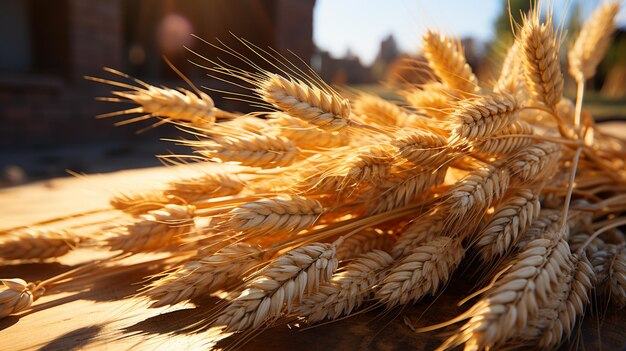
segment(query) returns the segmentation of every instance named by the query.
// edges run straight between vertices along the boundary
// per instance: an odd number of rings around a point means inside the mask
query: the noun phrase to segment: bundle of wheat
[[[612,2],[603,4],[584,26],[569,54],[569,70],[579,86],[575,102],[564,97],[559,47],[563,39],[550,16],[533,9],[518,26],[515,40],[503,64],[501,75],[493,87],[481,84],[466,61],[459,41],[433,30],[424,35],[425,55],[436,79],[418,88],[398,91],[408,102],[402,106],[365,93],[349,100],[313,74],[241,39],[251,54],[270,62],[283,74],[263,71],[244,55],[224,46],[219,49],[241,60],[244,69],[212,62],[211,75],[250,88],[250,97],[270,111],[239,116],[218,110],[209,96],[194,87],[194,91],[158,88],[137,80],[138,86],[92,78],[127,90],[113,93],[139,106],[113,115],[132,113],[159,116],[192,132],[196,140],[186,142],[203,161],[238,164],[230,171],[174,180],[151,192],[117,195],[111,199],[112,208],[132,216],[131,223],[121,223],[103,239],[95,235],[88,244],[123,252],[107,260],[93,262],[35,286],[18,279],[2,280],[0,317],[27,309],[46,287],[56,286],[96,266],[150,250],[181,259],[175,267],[159,261],[164,271],[133,298],[149,300],[153,307],[177,304],[221,291],[223,299],[214,314],[197,323],[222,328],[226,332],[252,331],[283,322],[310,323],[347,316],[364,305],[391,308],[439,294],[460,275],[472,274],[463,269],[476,257],[484,265],[488,283],[468,298],[479,298],[468,311],[447,323],[417,330],[426,331],[467,321],[441,345],[442,350],[464,345],[467,350],[526,345],[554,349],[575,330],[594,294],[607,296],[621,308],[626,300],[626,240],[619,227],[626,224],[626,142],[602,133],[582,106],[585,80],[591,77],[608,46],[618,5]],[[52,259],[84,244],[88,234],[74,235],[20,229],[0,236],[0,259]]]

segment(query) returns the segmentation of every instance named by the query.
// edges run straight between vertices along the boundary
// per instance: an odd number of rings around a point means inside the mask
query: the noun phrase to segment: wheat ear
[[[540,309],[537,316],[529,321],[527,327],[523,329],[518,339],[547,350],[553,349],[559,345],[563,339],[569,337],[573,330],[577,319],[583,318],[586,306],[589,302],[591,290],[595,280],[595,275],[593,269],[586,256],[579,256],[574,254],[570,257],[571,263],[571,270],[560,277],[563,281],[558,286],[546,305]]]
[[[336,253],[338,260],[345,260],[353,258],[371,251],[377,250],[388,251],[393,243],[394,239],[394,236],[378,229],[369,228],[350,236],[346,237],[341,244],[337,246]]]
[[[562,232],[559,232],[562,215],[560,211],[545,209],[541,209],[538,217],[534,220],[532,224],[523,234],[520,241],[517,244],[517,248],[522,250],[526,247],[528,243],[538,239],[551,239],[555,238],[555,235],[562,236],[567,240],[569,237],[569,226],[566,226]]]
[[[401,94],[407,103],[418,112],[430,117],[441,120],[445,120],[452,111],[455,103],[455,92],[446,86],[446,85],[439,82],[432,82],[422,85],[420,89],[413,89],[402,91]]]
[[[206,127],[212,125],[216,118],[215,114],[216,110],[214,103],[210,96],[194,87],[195,92],[180,88],[176,89],[162,88],[154,86],[112,69],[104,69],[110,72],[125,78],[132,79],[137,85],[133,85],[92,77],[85,78],[98,82],[128,89],[127,91],[113,91],[112,94],[123,99],[104,99],[108,101],[130,101],[140,105],[134,108],[117,112],[102,115],[98,117],[106,117],[136,113],[144,116],[125,121],[124,124],[157,116],[172,120],[188,122],[197,127]]]
[[[362,120],[365,124],[373,124],[383,126],[403,126],[410,117],[408,113],[407,113],[397,105],[391,102],[374,95],[362,93],[354,100],[352,112]]]
[[[392,148],[388,145],[382,144],[371,146],[363,147],[350,154],[346,159],[335,168],[328,171],[329,176],[337,175],[344,176],[346,184],[342,185],[338,190],[354,184],[358,184],[362,182],[376,183],[388,177],[391,171],[391,168],[394,162],[394,156]]]
[[[437,169],[430,169],[420,170],[414,173],[395,175],[383,180],[367,194],[367,203],[373,202],[374,206],[368,206],[367,214],[375,214],[385,212],[408,205],[433,186],[441,184],[445,179],[447,168],[442,167]]]
[[[487,209],[496,200],[502,198],[508,187],[510,176],[508,170],[499,167],[489,166],[485,166],[469,173],[468,175],[460,180],[450,189],[449,194],[446,200],[446,205],[449,206],[450,212],[453,219],[457,219],[465,217],[470,219],[472,214],[477,214]]]
[[[309,323],[314,323],[325,319],[334,320],[344,315],[348,315],[355,309],[363,304],[372,292],[371,288],[381,279],[385,269],[393,263],[391,256],[386,251],[374,250],[363,254],[349,263],[333,276],[331,282],[321,285],[318,292],[305,297],[301,303],[295,308],[294,314],[305,319]]]
[[[233,119],[215,124],[211,130],[205,132],[208,134],[225,135],[241,133],[242,131],[249,132],[256,134],[259,134],[270,126],[267,120],[257,117],[254,115],[244,115]]]
[[[44,291],[41,289],[35,289],[35,285],[31,283],[28,283],[21,279],[0,279],[0,319],[1,319],[9,315],[18,313],[27,309],[31,306],[33,302]]]
[[[489,138],[483,141],[473,144],[472,148],[472,152],[482,153],[492,155],[509,155],[518,151],[522,148],[531,145],[534,141],[533,134],[534,134],[532,126],[525,122],[518,120],[507,127],[494,134]]]
[[[114,208],[131,214],[135,215],[158,209],[169,202],[169,200],[161,191],[155,190],[149,190],[151,191],[135,192],[124,192],[113,195],[109,200],[110,205]]]
[[[609,297],[618,307],[623,308],[626,304],[626,245],[623,243],[619,244],[606,244],[593,255],[592,260],[592,264],[597,277],[597,286],[602,292],[610,294]]]
[[[572,252],[577,252],[581,248],[583,244],[587,244],[584,248],[584,252],[586,253],[587,257],[592,257],[606,245],[606,244],[601,238],[597,237],[593,238],[591,242],[587,243],[588,239],[591,238],[589,234],[581,232],[570,236],[568,241],[570,245]]]
[[[137,221],[120,229],[115,235],[107,239],[108,246],[113,250],[122,250],[126,252],[138,252],[154,250],[168,246],[177,243],[181,241],[181,236],[190,232],[194,229],[194,217],[195,207],[190,205],[180,206],[182,205],[167,204],[162,209],[150,211],[146,214],[140,215]]]
[[[322,206],[317,200],[293,195],[286,195],[277,197],[258,200],[246,203],[232,210],[225,215],[227,219],[222,225],[225,229],[235,232],[241,231],[247,234],[256,235],[260,235],[270,233],[283,232],[296,233],[313,225],[324,210]]]
[[[228,173],[206,173],[202,175],[190,178],[179,179],[169,183],[163,192],[167,195],[185,200],[187,202],[191,202],[212,197],[219,197],[233,195],[240,193],[243,189],[245,184],[237,175]]]
[[[528,98],[527,93],[527,88],[524,79],[524,73],[522,65],[521,53],[521,46],[518,40],[515,40],[509,49],[502,65],[502,68],[498,79],[494,87],[494,91],[500,93],[507,93],[515,95],[519,100],[524,101]]]
[[[446,215],[440,210],[435,212],[430,212],[426,215],[415,219],[402,231],[398,240],[393,246],[391,250],[391,253],[395,260],[407,256],[416,248],[425,242],[431,241],[442,234],[444,226],[444,220]]]
[[[305,292],[310,294],[319,290],[320,283],[329,282],[338,264],[334,245],[329,244],[315,243],[292,250],[270,262],[267,267],[245,285],[245,290],[226,307],[218,317],[215,323],[217,325],[224,325],[226,331],[235,331],[258,328],[264,323],[270,323],[281,315],[284,308],[289,314],[295,302],[301,301]]]
[[[391,144],[398,149],[398,154],[404,158],[423,168],[435,168],[446,162],[450,157],[450,151],[447,147],[448,145],[446,136],[427,130],[413,130],[392,140]]]
[[[521,150],[509,161],[508,166],[511,176],[524,182],[530,182],[554,174],[560,158],[560,145],[549,142],[542,142],[537,144],[529,146]]]
[[[582,82],[594,76],[598,65],[607,51],[610,44],[612,34],[615,30],[615,18],[619,10],[620,6],[618,2],[605,2],[592,14],[583,26],[573,46],[568,53],[569,69],[570,73],[577,81]]]
[[[333,92],[328,92],[294,79],[290,79],[271,73],[267,73],[267,79],[259,84],[257,92],[262,99],[291,116],[302,119],[320,128],[327,130],[338,130],[344,128],[350,124],[350,116],[351,112],[349,100],[346,99]]]
[[[301,119],[295,118],[283,113],[274,113],[270,115],[272,127],[266,131],[271,131],[277,128],[277,133],[293,142],[298,148],[308,150],[314,150],[328,148],[333,148],[348,145],[350,141],[350,137],[349,133],[334,131],[328,131],[314,126]]]
[[[429,30],[423,37],[424,54],[428,61],[430,67],[444,83],[461,94],[467,96],[471,96],[479,91],[478,81],[467,62],[460,43],[438,32]]]
[[[376,299],[390,307],[418,300],[430,293],[434,295],[442,285],[446,284],[452,273],[459,264],[464,256],[465,250],[462,246],[459,238],[438,237],[430,241],[423,243],[391,267],[385,277],[378,285],[375,295]]]
[[[0,258],[5,259],[36,259],[40,260],[63,256],[78,245],[82,238],[75,234],[71,233],[66,230],[62,230],[51,228],[27,228],[27,229],[10,232],[8,235],[0,236]]]
[[[297,147],[288,139],[280,136],[270,135],[261,135],[254,134],[250,135],[228,136],[219,137],[214,140],[197,142],[193,143],[200,154],[207,157],[216,158],[224,162],[235,162],[245,166],[265,168],[272,168],[288,166],[294,162],[299,154]]]
[[[475,139],[488,137],[493,135],[510,125],[518,119],[519,115],[519,107],[516,98],[512,95],[504,93],[500,94],[494,93],[492,95],[460,102],[450,116],[452,132],[450,139],[453,142],[460,139]]]
[[[559,47],[560,43],[554,30],[551,17],[547,18],[546,23],[539,23],[539,14],[534,12],[524,19],[521,31],[520,45],[522,46],[523,70],[529,87],[534,99],[554,109],[562,97],[563,89],[563,75],[561,71],[560,64]]]
[[[491,288],[486,291],[483,298],[467,311],[462,317],[471,318],[457,333],[448,339],[441,345],[440,349],[449,349],[465,343],[465,350],[475,350],[490,349],[501,345],[511,337],[518,334],[525,327],[528,320],[535,317],[538,313],[540,304],[548,303],[548,298],[555,288],[551,282],[556,281],[561,272],[569,267],[569,248],[567,242],[562,238],[554,239],[538,239],[529,243],[524,250],[517,254],[511,264],[503,269]]]
[[[245,243],[235,243],[215,252],[186,263],[156,281],[152,282],[141,295],[153,300],[151,307],[155,308],[174,304],[192,299],[201,296],[207,296],[216,290],[230,286],[241,281],[241,277],[249,270],[262,263],[265,251],[258,246]]]
[[[478,235],[478,239],[476,245],[484,261],[489,261],[510,251],[514,246],[522,233],[532,224],[533,220],[539,216],[540,206],[539,197],[529,189],[521,189],[507,198],[498,206],[486,225]]]

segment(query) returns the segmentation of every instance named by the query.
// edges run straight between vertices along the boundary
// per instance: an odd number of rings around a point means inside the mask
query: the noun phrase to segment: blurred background
[[[465,48],[468,60],[483,83],[496,79],[499,63],[512,39],[507,4],[517,21],[519,12],[528,9],[530,0],[441,0],[437,1],[399,0],[113,0],[0,0],[0,187],[65,175],[67,169],[77,172],[92,173],[159,165],[154,155],[169,152],[184,152],[173,143],[159,140],[181,134],[170,125],[136,135],[136,131],[155,121],[114,128],[112,119],[95,119],[96,115],[123,109],[129,106],[95,101],[95,97],[109,95],[110,87],[84,80],[85,75],[114,78],[101,70],[105,66],[115,68],[153,84],[188,88],[163,60],[164,55],[198,86],[230,90],[234,88],[207,76],[206,72],[188,61],[207,64],[203,59],[189,52],[186,47],[212,60],[217,57],[237,65],[241,64],[191,35],[214,42],[218,39],[230,46],[243,50],[235,35],[246,39],[262,48],[270,47],[284,53],[290,50],[317,71],[323,79],[331,83],[380,93],[391,98],[389,87],[407,82],[421,83],[428,73],[415,69],[421,61],[420,37],[428,27],[459,36]],[[589,84],[588,105],[600,120],[620,119],[626,117],[626,15],[624,9],[618,16],[618,29],[614,42],[597,75]],[[570,33],[574,33],[599,2],[591,0],[553,0],[556,22]],[[251,107],[211,94],[218,106],[226,110],[248,112]],[[573,83],[567,82],[566,93],[573,96]]]

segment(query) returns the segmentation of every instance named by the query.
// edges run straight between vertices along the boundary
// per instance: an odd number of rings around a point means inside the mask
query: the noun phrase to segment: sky
[[[314,40],[317,46],[324,50],[328,50],[335,57],[344,56],[348,49],[361,58],[362,62],[369,64],[375,59],[381,41],[390,34],[394,36],[401,50],[410,53],[415,53],[419,51],[421,36],[427,28],[435,28],[447,33],[463,37],[471,36],[484,41],[492,39],[494,23],[501,10],[503,0],[317,0],[314,11]],[[571,9],[576,0],[544,0],[544,3],[554,2],[555,16],[560,17],[565,9]],[[582,0],[585,14],[590,13],[601,0]],[[618,24],[626,27],[626,0],[621,0],[622,10],[618,15]]]

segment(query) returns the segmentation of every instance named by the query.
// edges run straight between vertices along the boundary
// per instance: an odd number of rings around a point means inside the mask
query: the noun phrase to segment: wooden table
[[[195,308],[191,305],[152,309],[122,299],[136,292],[144,278],[158,271],[144,266],[130,273],[110,275],[106,278],[87,283],[83,282],[51,291],[38,300],[30,313],[0,319],[0,350],[129,350],[168,350],[203,349],[214,344],[217,339],[208,334],[185,334],[178,331],[209,314],[214,306],[213,301],[205,301],[202,307]],[[266,330],[244,345],[242,349],[259,350],[397,350],[406,349],[431,350],[437,347],[451,329],[422,334],[415,333],[409,326],[425,326],[449,320],[464,311],[468,306],[458,307],[457,303],[473,289],[471,269],[461,272],[467,280],[457,279],[437,299],[429,298],[413,306],[387,311],[377,309],[343,320],[303,330],[291,329],[282,325]],[[0,190],[0,228],[12,227],[60,215],[104,207],[113,189],[148,187],[171,177],[172,172],[161,168],[121,172],[78,179],[66,178]],[[626,350],[626,318],[623,311],[608,309],[602,321],[602,334],[598,335],[598,316],[590,314],[581,328],[564,349],[584,345],[586,350]],[[32,282],[67,271],[71,265],[107,255],[106,252],[82,249],[56,261],[34,264],[10,264],[0,267],[0,277],[19,277]],[[217,342],[218,347],[231,346],[246,339],[233,337]],[[431,303],[435,303],[437,308],[429,308]]]

